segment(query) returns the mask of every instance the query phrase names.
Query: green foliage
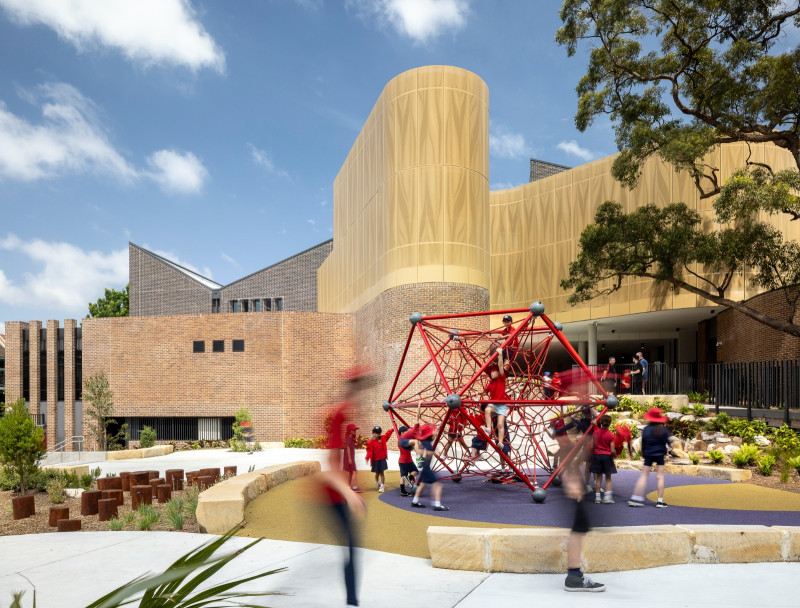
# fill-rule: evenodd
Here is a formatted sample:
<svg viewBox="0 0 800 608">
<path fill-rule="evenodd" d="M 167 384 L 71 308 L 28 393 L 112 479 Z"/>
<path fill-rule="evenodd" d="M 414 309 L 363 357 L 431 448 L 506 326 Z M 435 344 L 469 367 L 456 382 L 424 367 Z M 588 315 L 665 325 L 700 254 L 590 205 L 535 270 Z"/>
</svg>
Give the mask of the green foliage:
<svg viewBox="0 0 800 608">
<path fill-rule="evenodd" d="M 787 483 L 789 480 L 793 466 L 792 468 L 791 464 L 785 458 L 781 464 L 780 473 L 780 479 L 781 483 Z"/>
<path fill-rule="evenodd" d="M 245 408 L 240 408 L 235 413 L 235 420 L 232 426 L 233 436 L 233 440 L 236 440 L 239 444 L 244 443 L 248 440 L 247 435 L 252 433 L 251 429 L 246 428 L 248 425 L 243 426 L 242 423 L 248 423 L 252 424 L 252 417 L 250 411 Z M 248 451 L 246 450 L 234 449 L 233 451 Z M 248 439 L 252 441 L 252 435 Z M 232 440 L 230 444 L 234 444 Z"/>
<path fill-rule="evenodd" d="M 672 411 L 672 406 L 670 402 L 665 399 L 659 397 L 655 397 L 652 402 L 650 406 L 651 408 L 654 407 L 661 410 L 664 413 Z"/>
<path fill-rule="evenodd" d="M 90 469 L 90 473 L 93 479 L 95 480 L 99 478 L 102 474 L 102 471 L 100 467 L 98 467 L 94 469 Z"/>
<path fill-rule="evenodd" d="M 154 446 L 157 438 L 155 430 L 148 426 L 144 426 L 140 432 L 139 441 L 139 446 L 142 448 L 148 448 Z"/>
<path fill-rule="evenodd" d="M 796 9 L 775 0 L 760 2 L 719 2 L 715 0 L 684 0 L 680 2 L 645 2 L 641 0 L 565 0 L 560 13 L 562 25 L 555 38 L 572 56 L 581 42 L 591 43 L 588 68 L 577 87 L 579 98 L 575 122 L 582 132 L 598 117 L 612 119 L 620 152 L 612 166 L 613 177 L 630 189 L 637 185 L 644 163 L 653 155 L 692 177 L 702 199 L 719 194 L 714 204 L 716 224 L 703 228 L 698 212 L 681 202 L 662 209 L 650 204 L 625 215 L 615 202 L 605 202 L 581 237 L 578 259 L 570 265 L 569 278 L 561 282 L 573 304 L 618 290 L 624 277 L 649 278 L 731 307 L 772 328 L 800 337 L 800 326 L 792 321 L 800 296 L 800 252 L 800 245 L 766 222 L 763 215 L 781 214 L 800 219 L 800 144 L 797 133 L 797 117 L 800 111 L 800 48 L 792 46 L 780 53 L 775 47 L 785 28 L 798 23 Z M 737 172 L 722 185 L 715 147 L 731 142 L 770 143 L 791 151 L 796 167 L 789 170 L 769 166 L 770 158 L 756 158 L 752 149 Z M 734 278 L 746 267 L 753 283 L 766 289 L 782 289 L 790 309 L 786 316 L 762 316 L 748 305 L 725 298 Z"/>
<path fill-rule="evenodd" d="M 609 429 L 613 432 L 617 432 L 616 431 L 619 426 L 625 426 L 630 430 L 632 439 L 636 439 L 640 434 L 640 430 L 638 426 L 632 421 L 620 420 L 614 420 L 612 415 L 612 423 Z"/>
<path fill-rule="evenodd" d="M 776 460 L 775 456 L 771 454 L 765 454 L 757 460 L 758 469 L 762 475 L 767 476 L 771 476 Z"/>
<path fill-rule="evenodd" d="M 730 417 L 724 411 L 715 417 L 711 420 L 707 422 L 706 427 L 709 431 L 716 432 L 724 431 L 730 419 Z"/>
<path fill-rule="evenodd" d="M 782 426 L 774 431 L 773 441 L 778 449 L 783 452 L 793 455 L 800 453 L 800 435 L 788 425 L 784 424 Z"/>
<path fill-rule="evenodd" d="M 633 460 L 641 460 L 643 456 L 642 453 L 641 449 L 637 450 L 633 456 Z"/>
<path fill-rule="evenodd" d="M 748 421 L 744 419 L 730 418 L 721 430 L 728 435 L 740 437 L 744 443 L 751 443 L 756 435 L 761 435 L 766 436 L 771 431 L 765 422 L 758 420 Z"/>
<path fill-rule="evenodd" d="M 3 466 L 8 468 L 19 481 L 21 494 L 25 494 L 28 480 L 39 472 L 39 462 L 45 454 L 43 430 L 35 425 L 30 417 L 24 398 L 10 401 L 5 405 L 5 414 L 0 419 L 0 462 Z"/>
<path fill-rule="evenodd" d="M 248 473 L 250 473 L 254 471 L 255 469 L 255 465 L 251 465 L 248 469 Z"/>
<path fill-rule="evenodd" d="M 694 454 L 690 454 L 690 456 L 689 456 L 691 461 L 694 465 L 698 465 L 700 462 L 700 458 L 698 455 Z"/>
<path fill-rule="evenodd" d="M 184 505 L 184 509 L 186 513 L 192 516 L 196 516 L 196 512 L 198 504 L 199 498 L 199 490 L 196 486 L 192 486 L 185 492 L 184 497 L 185 502 Z"/>
<path fill-rule="evenodd" d="M 91 489 L 94 479 L 90 473 L 80 475 L 80 486 L 85 490 Z"/>
<path fill-rule="evenodd" d="M 106 439 L 106 449 L 109 451 L 116 451 L 125 449 L 127 442 L 130 438 L 128 431 L 128 423 L 123 423 L 119 428 L 118 432 L 115 435 L 107 434 Z M 111 422 L 109 419 L 109 425 Z"/>
<path fill-rule="evenodd" d="M 126 523 L 122 519 L 118 518 L 113 518 L 108 521 L 108 526 L 109 530 L 114 531 L 120 531 L 124 529 Z"/>
<path fill-rule="evenodd" d="M 710 398 L 710 394 L 707 390 L 702 392 L 690 391 L 687 394 L 689 401 L 693 403 L 707 403 Z"/>
<path fill-rule="evenodd" d="M 628 411 L 632 413 L 642 414 L 647 411 L 648 407 L 633 400 L 629 395 L 623 395 L 618 397 L 619 405 L 614 409 L 617 411 Z"/>
<path fill-rule="evenodd" d="M 136 602 L 139 608 L 198 608 L 202 606 L 230 606 L 234 605 L 251 606 L 256 605 L 251 603 L 242 604 L 237 600 L 277 594 L 273 592 L 236 591 L 235 588 L 245 583 L 259 579 L 284 570 L 284 568 L 262 572 L 242 578 L 229 580 L 209 587 L 208 580 L 236 558 L 262 540 L 257 539 L 242 548 L 222 556 L 215 555 L 240 528 L 236 527 L 221 537 L 216 537 L 179 558 L 162 573 L 135 579 L 90 604 L 85 608 L 116 608 Z M 129 599 L 143 592 L 141 599 L 133 600 Z"/>
<path fill-rule="evenodd" d="M 66 481 L 62 478 L 53 478 L 47 483 L 46 489 L 49 497 L 52 504 L 63 504 L 66 498 L 65 495 Z"/>
<path fill-rule="evenodd" d="M 716 450 L 711 450 L 707 452 L 707 456 L 713 463 L 717 464 L 721 463 L 724 459 L 724 453 L 718 449 L 714 449 Z"/>
<path fill-rule="evenodd" d="M 123 291 L 119 291 L 114 289 L 105 289 L 105 293 L 104 297 L 99 298 L 96 303 L 88 303 L 89 313 L 86 318 L 117 317 L 122 317 L 129 316 L 129 282 Z"/>
<path fill-rule="evenodd" d="M 141 531 L 149 530 L 159 521 L 161 514 L 153 505 L 145 504 L 141 504 L 137 510 L 137 516 L 136 527 Z"/>
<path fill-rule="evenodd" d="M 680 406 L 679 411 L 681 414 L 685 415 L 689 414 L 692 410 L 689 406 L 683 405 L 685 406 Z"/>
<path fill-rule="evenodd" d="M 107 440 L 107 426 L 110 422 L 110 418 L 113 414 L 113 396 L 107 376 L 104 371 L 98 371 L 85 379 L 83 394 L 83 410 L 84 422 L 87 426 L 89 435 L 94 439 L 96 448 L 105 451 Z"/>
<path fill-rule="evenodd" d="M 184 512 L 185 502 L 182 498 L 176 498 L 167 502 L 165 506 L 165 513 L 173 528 L 177 530 L 182 530 L 185 522 Z"/>
<path fill-rule="evenodd" d="M 284 446 L 287 448 L 324 448 L 327 439 L 323 436 L 318 437 L 313 439 L 297 438 L 291 438 L 284 440 Z M 358 450 L 359 437 L 356 437 L 356 447 Z M 365 447 L 366 443 L 366 439 L 362 437 L 363 442 Z"/>
<path fill-rule="evenodd" d="M 699 432 L 703 428 L 702 424 L 694 420 L 688 421 L 678 419 L 668 420 L 666 425 L 672 435 L 685 439 L 690 439 L 696 437 Z"/>
<path fill-rule="evenodd" d="M 132 510 L 126 510 L 125 512 L 120 514 L 119 518 L 123 520 L 124 524 L 127 525 L 133 524 L 136 519 L 136 512 Z"/>
<path fill-rule="evenodd" d="M 760 452 L 757 446 L 745 443 L 732 455 L 733 464 L 738 467 L 742 467 L 755 464 Z"/>
<path fill-rule="evenodd" d="M 693 412 L 695 416 L 700 417 L 705 417 L 707 414 L 707 410 L 703 405 L 699 403 L 695 403 L 692 407 Z"/>
</svg>

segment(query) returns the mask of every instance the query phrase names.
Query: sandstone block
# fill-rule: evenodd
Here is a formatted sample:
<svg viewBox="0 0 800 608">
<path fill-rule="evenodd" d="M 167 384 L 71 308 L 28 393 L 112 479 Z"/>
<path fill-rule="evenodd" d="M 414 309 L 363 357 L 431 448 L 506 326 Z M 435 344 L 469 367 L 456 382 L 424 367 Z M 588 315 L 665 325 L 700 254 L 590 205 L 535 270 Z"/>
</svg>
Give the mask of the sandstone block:
<svg viewBox="0 0 800 608">
<path fill-rule="evenodd" d="M 756 525 L 738 525 L 734 526 L 716 525 L 680 525 L 676 527 L 687 531 L 690 535 L 692 545 L 696 547 L 707 547 L 718 563 L 742 563 L 782 561 L 784 533 L 782 530 Z"/>
<path fill-rule="evenodd" d="M 558 573 L 565 572 L 567 568 L 567 540 L 570 530 L 563 528 L 519 529 L 497 529 L 486 535 L 485 540 L 489 546 L 489 558 L 488 569 L 493 572 L 536 573 Z"/>
<path fill-rule="evenodd" d="M 433 567 L 459 570 L 480 571 L 487 571 L 489 567 L 486 563 L 487 543 L 487 536 L 497 530 L 494 529 L 429 526 L 427 533 L 428 543 Z"/>
<path fill-rule="evenodd" d="M 701 465 L 698 468 L 698 475 L 704 477 L 727 480 L 735 482 L 748 481 L 752 476 L 752 471 L 740 469 L 732 469 Z"/>
<path fill-rule="evenodd" d="M 597 528 L 586 535 L 583 552 L 583 560 L 589 572 L 621 571 L 688 563 L 691 557 L 692 546 L 689 531 L 673 526 L 663 525 L 620 527 Z"/>
<path fill-rule="evenodd" d="M 791 561 L 793 562 L 800 561 L 800 526 L 775 526 L 772 528 L 783 532 L 784 536 L 782 546 L 782 556 L 784 561 Z"/>
<path fill-rule="evenodd" d="M 697 476 L 699 467 L 698 465 L 693 465 L 689 464 L 683 465 L 668 463 L 664 466 L 665 473 L 670 474 Z"/>
</svg>

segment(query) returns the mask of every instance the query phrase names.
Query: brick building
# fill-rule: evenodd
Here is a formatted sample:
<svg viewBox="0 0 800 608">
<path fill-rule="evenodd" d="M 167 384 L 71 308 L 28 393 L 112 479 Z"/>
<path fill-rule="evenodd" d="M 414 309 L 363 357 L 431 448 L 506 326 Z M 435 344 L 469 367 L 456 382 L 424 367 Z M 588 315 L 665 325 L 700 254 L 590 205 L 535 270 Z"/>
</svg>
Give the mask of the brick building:
<svg viewBox="0 0 800 608">
<path fill-rule="evenodd" d="M 549 316 L 563 323 L 565 334 L 588 364 L 595 364 L 603 350 L 619 358 L 643 350 L 650 361 L 682 362 L 791 357 L 800 352 L 800 340 L 772 333 L 693 294 L 670 291 L 647 280 L 626 279 L 620 292 L 572 308 L 559 284 L 575 256 L 582 231 L 604 200 L 623 200 L 629 209 L 651 202 L 661 205 L 680 199 L 700 213 L 709 213 L 713 201 L 698 198 L 693 179 L 652 157 L 644 164 L 638 188 L 624 191 L 611 175 L 613 155 L 572 169 L 531 159 L 531 182 L 516 188 L 489 192 L 489 88 L 476 74 L 448 66 L 429 66 L 402 73 L 385 86 L 333 183 L 334 238 L 224 286 L 136 245 L 129 244 L 130 317 L 116 318 L 55 321 L 6 323 L 6 394 L 24 397 L 45 420 L 49 444 L 79 434 L 83 426 L 81 381 L 97 371 L 108 374 L 115 397 L 115 419 L 129 423 L 135 441 L 143 424 L 155 427 L 161 439 L 225 438 L 237 408 L 248 408 L 254 417 L 256 438 L 263 441 L 320 435 L 328 406 L 341 398 L 341 371 L 358 361 L 372 366 L 376 379 L 355 421 L 363 429 L 387 422 L 383 407 L 408 335 L 410 312 L 429 314 L 525 308 L 534 300 L 543 302 Z M 777 169 L 794 166 L 790 153 L 767 144 L 746 146 L 736 143 L 714 150 L 721 180 L 743 165 L 746 154 Z M 780 300 L 738 276 L 727 295 L 780 313 Z M 476 330 L 499 325 L 499 318 L 475 317 Z M 793 239 L 800 237 L 800 226 L 777 224 Z M 411 361 L 423 358 L 422 347 L 412 344 Z M 554 366 L 560 354 L 552 349 Z"/>
</svg>

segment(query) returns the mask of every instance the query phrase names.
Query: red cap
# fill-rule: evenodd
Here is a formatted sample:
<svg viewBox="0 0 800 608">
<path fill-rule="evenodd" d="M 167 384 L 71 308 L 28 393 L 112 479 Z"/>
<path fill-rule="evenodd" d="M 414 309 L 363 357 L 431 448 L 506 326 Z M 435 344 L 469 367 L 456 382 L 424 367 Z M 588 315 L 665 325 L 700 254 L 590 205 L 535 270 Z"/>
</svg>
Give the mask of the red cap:
<svg viewBox="0 0 800 608">
<path fill-rule="evenodd" d="M 428 438 L 435 433 L 436 427 L 432 425 L 428 424 L 422 424 L 415 434 L 415 439 L 423 440 Z"/>
<path fill-rule="evenodd" d="M 352 423 L 349 423 L 346 427 L 346 431 L 348 432 L 353 430 L 357 430 L 359 427 Z"/>
<path fill-rule="evenodd" d="M 666 417 L 660 409 L 654 407 L 649 410 L 644 414 L 644 418 L 650 422 L 661 423 L 665 423 L 668 421 L 668 417 Z"/>
</svg>

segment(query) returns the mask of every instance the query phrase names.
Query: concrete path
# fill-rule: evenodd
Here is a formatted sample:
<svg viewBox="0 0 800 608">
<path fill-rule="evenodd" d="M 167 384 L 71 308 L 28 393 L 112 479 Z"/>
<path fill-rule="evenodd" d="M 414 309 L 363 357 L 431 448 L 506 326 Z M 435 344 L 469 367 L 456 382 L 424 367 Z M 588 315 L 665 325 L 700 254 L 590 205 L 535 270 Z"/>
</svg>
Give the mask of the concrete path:
<svg viewBox="0 0 800 608">
<path fill-rule="evenodd" d="M 787 563 L 674 566 L 630 572 L 600 574 L 595 577 L 609 587 L 603 594 L 570 594 L 563 591 L 563 575 L 525 575 L 476 573 L 433 569 L 428 560 L 363 549 L 359 553 L 361 607 L 482 608 L 493 606 L 528 608 L 532 605 L 595 606 L 607 608 L 640 605 L 658 608 L 723 606 L 794 607 L 798 605 L 796 581 L 800 573 L 800 564 Z M 146 572 L 162 570 L 183 553 L 207 540 L 206 535 L 163 532 L 86 532 L 0 537 L 0 605 L 8 604 L 12 591 L 36 588 L 38 607 L 80 608 L 114 588 Z M 263 598 L 263 606 L 288 607 L 344 607 L 341 548 L 324 545 L 265 540 L 242 555 L 217 575 L 215 582 L 285 566 L 288 570 L 249 585 L 251 589 L 279 591 L 291 595 Z M 228 550 L 246 545 L 251 539 L 232 538 Z M 26 607 L 31 605 L 32 594 L 28 593 Z"/>
</svg>

